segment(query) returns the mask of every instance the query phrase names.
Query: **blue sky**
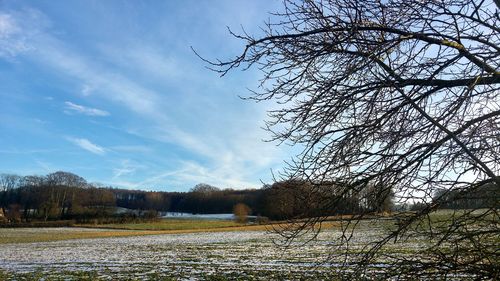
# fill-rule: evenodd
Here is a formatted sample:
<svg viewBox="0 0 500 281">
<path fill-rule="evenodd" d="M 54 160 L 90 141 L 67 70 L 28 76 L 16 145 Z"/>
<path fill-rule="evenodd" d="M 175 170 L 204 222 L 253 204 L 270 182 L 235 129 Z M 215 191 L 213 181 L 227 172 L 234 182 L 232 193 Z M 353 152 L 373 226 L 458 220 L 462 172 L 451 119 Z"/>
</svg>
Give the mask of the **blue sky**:
<svg viewBox="0 0 500 281">
<path fill-rule="evenodd" d="M 126 188 L 184 191 L 201 182 L 225 188 L 256 188 L 271 178 L 270 169 L 278 170 L 290 155 L 290 148 L 261 141 L 269 137 L 262 128 L 266 110 L 274 105 L 241 100 L 237 95 L 249 95 L 247 88 L 256 89 L 260 73 L 253 71 L 235 71 L 223 79 L 204 68 L 205 64 L 192 53 L 190 45 L 207 58 L 229 58 L 239 53 L 243 44 L 229 35 L 225 26 L 238 30 L 242 25 L 248 33 L 259 34 L 259 27 L 269 16 L 267 12 L 279 9 L 280 3 L 267 0 L 257 1 L 87 1 L 7 1 L 0 2 L 0 172 L 24 175 L 49 173 L 60 170 L 76 173 L 91 181 Z"/>
</svg>

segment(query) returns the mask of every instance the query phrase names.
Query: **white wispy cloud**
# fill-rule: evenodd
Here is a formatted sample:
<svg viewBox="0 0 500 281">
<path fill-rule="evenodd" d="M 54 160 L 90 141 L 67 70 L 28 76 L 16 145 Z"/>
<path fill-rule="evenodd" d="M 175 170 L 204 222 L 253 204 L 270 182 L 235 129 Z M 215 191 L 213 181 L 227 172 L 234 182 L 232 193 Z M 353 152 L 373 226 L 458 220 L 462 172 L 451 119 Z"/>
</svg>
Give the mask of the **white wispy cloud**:
<svg viewBox="0 0 500 281">
<path fill-rule="evenodd" d="M 59 71 L 62 71 L 71 77 L 79 79 L 87 90 L 83 93 L 88 95 L 90 91 L 98 91 L 93 89 L 99 89 L 99 94 L 106 99 L 124 106 L 133 112 L 153 118 L 164 124 L 169 121 L 165 117 L 161 99 L 156 92 L 146 88 L 137 83 L 133 80 L 117 72 L 108 70 L 105 66 L 97 65 L 86 57 L 74 51 L 62 42 L 47 33 L 45 36 L 40 36 L 36 42 L 37 47 L 33 54 L 38 61 Z"/>
<path fill-rule="evenodd" d="M 231 167 L 227 165 L 216 166 L 212 168 L 203 166 L 198 163 L 190 161 L 185 161 L 182 166 L 183 172 L 177 175 L 177 179 L 183 182 L 192 182 L 207 183 L 224 188 L 257 188 L 261 186 L 257 179 L 253 178 L 249 181 L 244 178 L 248 178 L 248 171 L 246 174 L 241 167 Z M 230 161 L 231 165 L 235 165 L 237 163 Z M 235 171 L 241 172 L 236 175 Z"/>
<path fill-rule="evenodd" d="M 180 79 L 186 71 L 187 66 L 181 63 L 174 57 L 166 54 L 165 50 L 159 50 L 151 46 L 142 44 L 138 46 L 130 46 L 121 50 L 118 50 L 110 46 L 101 48 L 101 50 L 108 59 L 113 60 L 114 64 L 124 69 L 132 70 L 145 77 L 158 80 L 164 82 L 169 79 Z"/>
<path fill-rule="evenodd" d="M 120 152 L 143 153 L 148 153 L 152 151 L 152 150 L 150 147 L 142 145 L 116 145 L 109 148 L 113 149 L 112 150 Z"/>
<path fill-rule="evenodd" d="M 83 149 L 95 154 L 101 155 L 105 154 L 106 150 L 106 149 L 98 145 L 93 143 L 87 139 L 83 138 L 78 138 L 68 137 L 67 140 L 82 148 Z"/>
<path fill-rule="evenodd" d="M 4 58 L 8 60 L 15 57 L 19 54 L 34 49 L 28 42 L 31 37 L 33 37 L 42 26 L 46 26 L 47 22 L 43 15 L 39 12 L 30 8 L 18 13 L 12 13 L 0 12 L 0 58 Z"/>
<path fill-rule="evenodd" d="M 147 180 L 137 183 L 139 187 L 143 185 L 159 185 L 166 182 L 177 182 L 185 186 L 187 182 L 204 182 L 222 187 L 256 187 L 260 184 L 257 175 L 270 166 L 275 166 L 281 157 L 281 153 L 274 145 L 262 142 L 264 135 L 258 125 L 264 115 L 263 110 L 248 110 L 245 116 L 236 103 L 226 102 L 224 98 L 231 98 L 227 85 L 219 81 L 200 81 L 203 75 L 197 75 L 202 63 L 196 60 L 196 65 L 180 57 L 164 56 L 161 51 L 154 47 L 148 46 L 148 42 L 141 42 L 141 46 L 135 46 L 133 52 L 122 46 L 111 45 L 102 53 L 108 60 L 104 63 L 100 63 L 87 54 L 65 42 L 61 41 L 56 35 L 40 30 L 39 35 L 27 41 L 36 47 L 28 55 L 35 62 L 71 77 L 82 85 L 81 95 L 88 99 L 96 97 L 107 100 L 124 107 L 141 119 L 136 134 L 140 138 L 147 138 L 164 143 L 174 144 L 197 156 L 187 160 L 181 160 L 180 165 L 170 171 L 157 167 L 156 174 L 150 173 Z M 92 153 L 101 155 L 113 151 L 114 147 L 104 148 L 84 138 L 67 138 L 71 142 Z M 65 101 L 65 109 L 71 112 L 95 116 L 107 116 L 110 112 Z M 135 173 L 136 167 L 122 164 L 112 170 L 115 179 L 122 178 Z M 137 77 L 139 72 L 156 79 L 154 83 L 146 83 Z M 133 153 L 136 147 L 117 147 L 117 151 Z M 175 77 L 173 82 L 156 81 L 162 79 L 167 80 Z M 155 88 L 156 83 L 164 86 Z M 24 17 L 18 17 L 18 21 L 22 21 Z M 124 72 L 122 65 L 128 66 Z M 220 93 L 225 89 L 225 97 Z M 146 149 L 140 146 L 141 153 Z"/>
<path fill-rule="evenodd" d="M 11 15 L 5 14 L 0 14 L 0 38 L 4 39 L 9 37 L 10 36 L 14 33 L 18 31 L 18 29 Z"/>
<path fill-rule="evenodd" d="M 110 114 L 109 112 L 95 108 L 88 107 L 81 105 L 76 104 L 68 101 L 66 101 L 65 104 L 65 112 L 68 113 L 72 112 L 77 113 L 78 113 L 90 116 L 109 116 Z"/>
<path fill-rule="evenodd" d="M 50 172 L 54 170 L 55 170 L 51 164 L 47 162 L 43 161 L 37 159 L 36 161 L 35 159 L 36 164 L 40 167 L 46 172 Z"/>
<path fill-rule="evenodd" d="M 113 169 L 113 175 L 112 179 L 115 180 L 122 178 L 120 177 L 125 177 L 133 174 L 140 170 L 145 170 L 148 168 L 147 166 L 137 162 L 130 159 L 123 159 L 121 160 L 120 161 L 120 166 Z"/>
<path fill-rule="evenodd" d="M 94 89 L 89 85 L 85 85 L 87 84 L 83 85 L 82 89 L 81 90 L 81 94 L 84 96 L 89 96 L 92 92 Z"/>
<path fill-rule="evenodd" d="M 12 16 L 8 14 L 4 14 L 0 13 L 0 57 L 13 57 L 18 53 L 28 49 L 20 32 L 21 29 L 19 27 Z"/>
</svg>

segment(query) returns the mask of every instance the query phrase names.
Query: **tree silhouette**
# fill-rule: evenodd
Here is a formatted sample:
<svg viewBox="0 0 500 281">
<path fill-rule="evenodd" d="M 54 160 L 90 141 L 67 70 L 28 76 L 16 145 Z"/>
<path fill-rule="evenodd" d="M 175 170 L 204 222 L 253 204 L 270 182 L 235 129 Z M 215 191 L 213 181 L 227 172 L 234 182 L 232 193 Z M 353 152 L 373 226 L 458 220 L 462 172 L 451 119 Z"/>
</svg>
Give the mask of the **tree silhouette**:
<svg viewBox="0 0 500 281">
<path fill-rule="evenodd" d="M 499 233 L 498 206 L 482 210 L 457 211 L 439 223 L 433 221 L 431 212 L 449 203 L 447 193 L 466 195 L 488 184 L 500 189 L 500 91 L 498 86 L 500 82 L 500 34 L 499 1 L 475 0 L 317 0 L 285 1 L 282 12 L 273 13 L 270 20 L 262 27 L 263 35 L 253 36 L 244 31 L 230 34 L 246 43 L 242 52 L 233 59 L 212 61 L 204 59 L 211 69 L 224 76 L 231 70 L 255 67 L 262 71 L 261 85 L 248 98 L 258 101 L 273 100 L 282 105 L 277 109 L 271 110 L 266 124 L 273 140 L 290 143 L 304 148 L 282 173 L 283 179 L 304 179 L 315 185 L 320 195 L 325 182 L 342 182 L 334 187 L 335 196 L 325 196 L 323 206 L 328 208 L 335 207 L 344 196 L 356 196 L 393 193 L 395 203 L 423 204 L 418 212 L 396 214 L 393 228 L 380 240 L 365 247 L 356 261 L 352 261 L 348 242 L 355 232 L 357 223 L 345 223 L 344 235 L 336 242 L 348 258 L 345 263 L 355 264 L 358 278 L 385 255 L 381 249 L 391 241 L 404 241 L 416 235 L 427 240 L 412 256 L 384 256 L 391 266 L 377 269 L 388 275 L 407 275 L 436 278 L 457 274 L 468 274 L 482 278 L 499 278 L 500 256 L 496 243 Z M 313 217 L 281 232 L 285 238 L 292 239 L 321 222 L 325 217 Z M 431 200 L 437 190 L 442 196 Z M 358 220 L 363 216 L 356 216 L 351 220 Z"/>
</svg>

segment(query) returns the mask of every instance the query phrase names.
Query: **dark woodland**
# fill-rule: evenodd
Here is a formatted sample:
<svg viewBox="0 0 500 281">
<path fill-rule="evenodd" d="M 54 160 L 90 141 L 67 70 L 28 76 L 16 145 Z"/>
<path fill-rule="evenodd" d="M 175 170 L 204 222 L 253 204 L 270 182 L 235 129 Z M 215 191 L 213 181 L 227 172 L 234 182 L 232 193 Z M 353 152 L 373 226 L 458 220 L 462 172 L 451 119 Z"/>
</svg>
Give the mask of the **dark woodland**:
<svg viewBox="0 0 500 281">
<path fill-rule="evenodd" d="M 303 219 L 311 216 L 309 205 L 305 204 L 314 188 L 304 180 L 292 180 L 277 182 L 271 185 L 265 185 L 259 189 L 222 189 L 206 184 L 198 184 L 188 192 L 175 192 L 132 190 L 109 187 L 89 183 L 81 177 L 67 172 L 56 172 L 45 176 L 21 176 L 10 174 L 0 174 L 0 208 L 5 216 L 3 223 L 61 220 L 75 220 L 79 222 L 89 222 L 101 218 L 102 222 L 117 221 L 124 221 L 132 219 L 154 219 L 162 212 L 181 212 L 199 214 L 213 214 L 232 213 L 235 206 L 241 203 L 249 207 L 253 215 L 265 217 L 272 220 Z M 396 205 L 393 201 L 394 195 L 353 194 L 342 198 L 342 203 L 328 210 L 318 207 L 316 216 L 329 216 L 370 213 L 377 214 L 385 212 L 417 210 L 423 206 L 418 204 L 408 205 Z M 487 208 L 495 204 L 494 198 L 500 191 L 492 184 L 477 190 L 472 196 L 456 193 L 446 194 L 455 198 L 445 201 L 450 203 L 441 207 L 448 209 Z M 444 190 L 435 194 L 435 200 L 442 200 Z M 323 198 L 314 198 L 314 202 L 322 202 Z M 116 207 L 128 209 L 118 213 Z M 330 183 L 330 189 L 334 189 L 337 184 Z"/>
</svg>

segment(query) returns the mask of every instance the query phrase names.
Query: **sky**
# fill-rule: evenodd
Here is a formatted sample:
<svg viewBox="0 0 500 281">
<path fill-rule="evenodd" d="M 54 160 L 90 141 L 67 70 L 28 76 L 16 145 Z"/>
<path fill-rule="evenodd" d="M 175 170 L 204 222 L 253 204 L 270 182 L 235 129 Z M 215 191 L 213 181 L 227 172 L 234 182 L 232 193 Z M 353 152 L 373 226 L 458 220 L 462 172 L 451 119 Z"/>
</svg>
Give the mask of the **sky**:
<svg viewBox="0 0 500 281">
<path fill-rule="evenodd" d="M 250 34 L 260 35 L 259 28 L 269 16 L 268 12 L 279 10 L 279 1 L 194 0 L 190 1 L 54 1 L 50 0 L 28 1 L 0 0 L 0 173 L 13 173 L 21 175 L 42 175 L 57 171 L 68 171 L 79 175 L 90 181 L 122 188 L 173 191 L 187 191 L 199 182 L 226 188 L 258 188 L 271 180 L 271 171 L 278 171 L 290 156 L 291 148 L 263 141 L 270 135 L 262 129 L 270 103 L 255 103 L 238 97 L 251 95 L 248 89 L 256 89 L 260 75 L 257 70 L 235 71 L 222 78 L 217 74 L 206 69 L 206 64 L 195 55 L 190 47 L 209 59 L 232 58 L 242 50 L 243 44 L 228 33 L 227 26 L 237 31 L 243 26 Z"/>
</svg>

